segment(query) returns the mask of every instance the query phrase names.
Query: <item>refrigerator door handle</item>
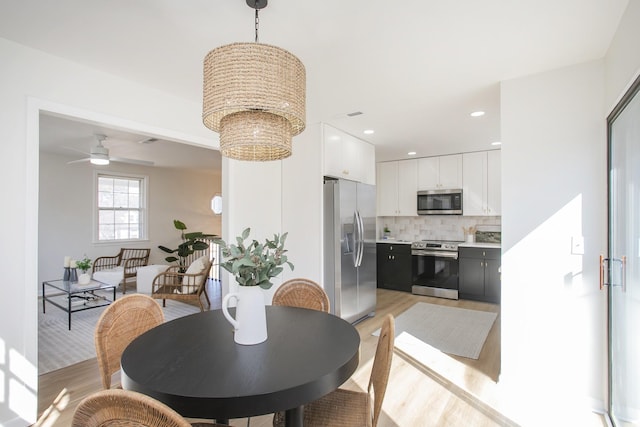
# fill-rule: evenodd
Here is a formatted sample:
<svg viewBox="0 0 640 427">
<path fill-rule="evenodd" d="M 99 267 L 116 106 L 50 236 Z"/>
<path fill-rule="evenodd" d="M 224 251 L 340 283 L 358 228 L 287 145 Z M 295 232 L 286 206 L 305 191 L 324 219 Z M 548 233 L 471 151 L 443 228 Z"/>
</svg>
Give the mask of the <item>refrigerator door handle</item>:
<svg viewBox="0 0 640 427">
<path fill-rule="evenodd" d="M 358 223 L 358 235 L 357 246 L 358 253 L 356 267 L 360 267 L 362 262 L 364 250 L 364 230 L 362 218 L 359 211 L 356 211 L 357 219 Z"/>
<path fill-rule="evenodd" d="M 359 237 L 358 238 L 359 232 L 359 225 L 357 215 L 357 211 L 354 211 L 353 220 L 353 231 L 352 235 L 353 237 L 352 256 L 354 268 L 358 266 L 358 259 L 359 249 L 358 245 Z"/>
</svg>

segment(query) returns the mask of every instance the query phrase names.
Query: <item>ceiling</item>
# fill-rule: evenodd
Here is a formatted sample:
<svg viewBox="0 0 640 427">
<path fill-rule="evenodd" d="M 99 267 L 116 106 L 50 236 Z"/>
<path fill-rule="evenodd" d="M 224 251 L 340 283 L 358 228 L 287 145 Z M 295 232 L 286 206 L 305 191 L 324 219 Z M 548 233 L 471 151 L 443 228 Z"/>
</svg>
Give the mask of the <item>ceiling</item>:
<svg viewBox="0 0 640 427">
<path fill-rule="evenodd" d="M 376 145 L 377 160 L 406 159 L 408 150 L 424 156 L 492 149 L 491 142 L 500 141 L 500 81 L 603 58 L 629 0 L 463 0 L 449 1 L 423 0 L 386 1 L 380 0 L 325 0 L 321 1 L 273 0 L 259 14 L 259 41 L 288 49 L 305 63 L 307 75 L 307 123 L 326 122 Z M 208 51 L 223 44 L 254 40 L 254 11 L 242 0 L 4 0 L 0 5 L 0 37 L 4 38 L 156 88 L 200 104 L 202 97 L 202 60 Z M 57 122 L 41 131 L 41 138 L 53 146 L 69 144 L 69 139 L 82 136 L 72 130 L 81 124 Z M 127 154 L 116 153 L 115 146 L 111 155 L 136 157 L 135 151 L 150 148 L 136 142 L 149 136 L 118 134 L 116 138 L 129 141 Z M 475 119 L 468 114 L 479 109 L 487 113 Z M 96 129 L 84 129 L 83 137 L 88 138 Z M 372 136 L 363 134 L 364 129 L 374 129 Z M 350 117 L 354 111 L 362 114 Z"/>
<path fill-rule="evenodd" d="M 221 157 L 219 151 L 166 140 L 150 135 L 143 135 L 109 127 L 100 124 L 61 117 L 41 113 L 39 122 L 40 126 L 40 150 L 45 152 L 68 156 L 70 161 L 89 158 L 90 149 L 97 145 L 98 141 L 97 135 L 102 135 L 106 137 L 102 144 L 109 150 L 109 156 L 135 160 L 152 161 L 154 167 L 174 168 L 196 170 L 203 172 L 221 171 Z"/>
</svg>

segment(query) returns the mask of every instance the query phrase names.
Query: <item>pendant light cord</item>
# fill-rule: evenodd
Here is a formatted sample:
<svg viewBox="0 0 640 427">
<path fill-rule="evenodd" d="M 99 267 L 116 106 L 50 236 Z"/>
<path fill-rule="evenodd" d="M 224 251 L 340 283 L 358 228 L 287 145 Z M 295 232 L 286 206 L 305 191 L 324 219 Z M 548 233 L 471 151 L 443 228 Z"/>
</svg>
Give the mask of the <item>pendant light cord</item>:
<svg viewBox="0 0 640 427">
<path fill-rule="evenodd" d="M 257 44 L 259 40 L 258 36 L 259 24 L 259 11 L 257 7 L 255 10 L 255 41 Z M 257 4 L 257 0 L 256 0 L 256 4 Z"/>
</svg>

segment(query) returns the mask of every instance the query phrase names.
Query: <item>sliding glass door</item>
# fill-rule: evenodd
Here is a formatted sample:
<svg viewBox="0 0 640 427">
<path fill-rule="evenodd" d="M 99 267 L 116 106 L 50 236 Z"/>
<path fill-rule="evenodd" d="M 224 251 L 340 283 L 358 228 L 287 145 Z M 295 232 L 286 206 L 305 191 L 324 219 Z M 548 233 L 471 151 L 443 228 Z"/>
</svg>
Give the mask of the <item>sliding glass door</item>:
<svg viewBox="0 0 640 427">
<path fill-rule="evenodd" d="M 609 413 L 615 426 L 640 426 L 640 92 L 640 78 L 634 85 L 608 119 L 609 133 L 609 253 L 602 272 L 602 278 L 608 284 L 609 310 Z"/>
</svg>

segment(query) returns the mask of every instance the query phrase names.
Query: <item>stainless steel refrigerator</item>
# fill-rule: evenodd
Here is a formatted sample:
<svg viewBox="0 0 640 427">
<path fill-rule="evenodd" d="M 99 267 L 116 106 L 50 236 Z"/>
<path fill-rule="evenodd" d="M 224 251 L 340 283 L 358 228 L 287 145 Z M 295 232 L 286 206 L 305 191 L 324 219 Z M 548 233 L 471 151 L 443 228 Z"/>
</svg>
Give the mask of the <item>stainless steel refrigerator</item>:
<svg viewBox="0 0 640 427">
<path fill-rule="evenodd" d="M 325 289 L 329 297 L 332 313 L 352 323 L 356 323 L 367 316 L 374 316 L 376 304 L 376 195 L 375 186 L 338 179 L 324 178 L 324 267 Z"/>
</svg>

